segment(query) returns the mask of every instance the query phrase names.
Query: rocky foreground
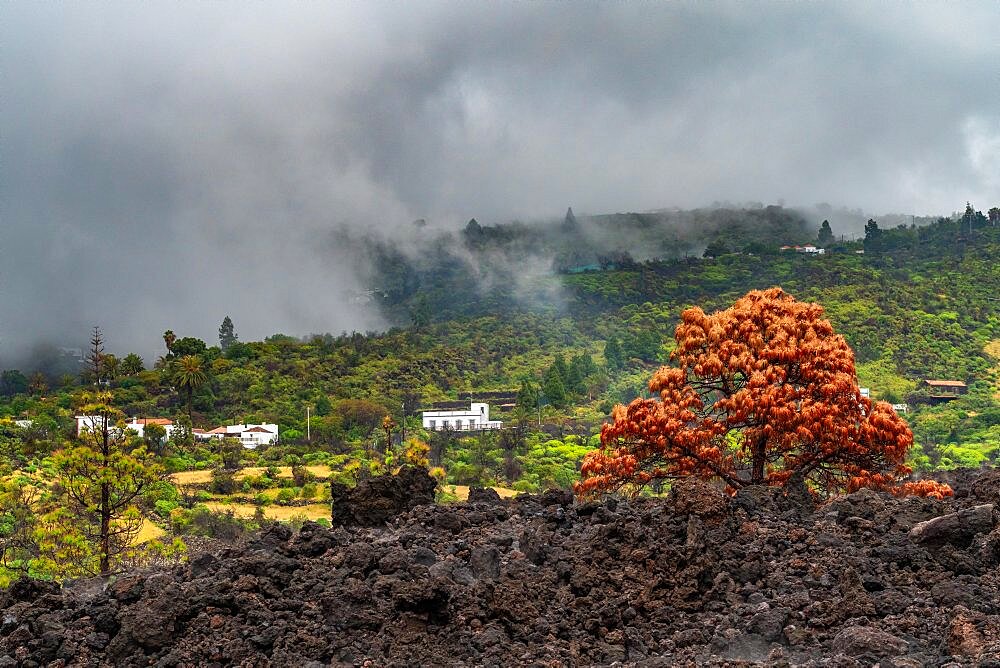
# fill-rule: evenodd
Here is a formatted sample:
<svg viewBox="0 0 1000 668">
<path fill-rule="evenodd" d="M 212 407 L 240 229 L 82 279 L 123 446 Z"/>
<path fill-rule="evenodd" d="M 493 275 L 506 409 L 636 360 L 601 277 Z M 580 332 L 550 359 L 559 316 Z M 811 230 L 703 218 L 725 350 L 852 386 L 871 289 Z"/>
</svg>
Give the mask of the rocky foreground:
<svg viewBox="0 0 1000 668">
<path fill-rule="evenodd" d="M 956 498 L 943 501 L 887 496 L 864 490 L 820 507 L 764 488 L 747 489 L 732 499 L 697 481 L 677 485 L 668 499 L 575 505 L 570 495 L 556 492 L 506 501 L 480 490 L 467 505 L 414 507 L 377 528 L 345 526 L 330 530 L 309 523 L 296 533 L 277 525 L 243 545 L 195 557 L 184 566 L 59 587 L 21 580 L 0 598 L 0 666 L 196 666 L 617 665 L 1000 666 L 1000 471 L 955 478 Z M 340 519 L 361 524 L 373 518 L 361 510 Z"/>
</svg>

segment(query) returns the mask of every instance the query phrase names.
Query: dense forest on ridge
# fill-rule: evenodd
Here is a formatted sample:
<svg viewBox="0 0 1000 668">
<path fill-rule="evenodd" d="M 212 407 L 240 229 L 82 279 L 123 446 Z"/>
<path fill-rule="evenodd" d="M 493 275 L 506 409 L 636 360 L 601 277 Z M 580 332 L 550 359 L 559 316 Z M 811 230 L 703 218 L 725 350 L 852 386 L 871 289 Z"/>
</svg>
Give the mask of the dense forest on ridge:
<svg viewBox="0 0 1000 668">
<path fill-rule="evenodd" d="M 496 485 L 522 491 L 571 486 L 613 405 L 643 395 L 651 373 L 670 358 L 674 328 L 684 308 L 723 309 L 748 290 L 779 286 L 801 301 L 816 301 L 855 352 L 859 381 L 877 399 L 903 405 L 915 438 L 911 464 L 919 470 L 946 469 L 995 461 L 1000 448 L 1000 311 L 1000 209 L 984 215 L 969 207 L 963 216 L 883 229 L 870 220 L 862 240 L 838 240 L 828 224 L 818 229 L 792 210 L 766 209 L 576 217 L 548 226 L 470 224 L 427 243 L 437 252 L 405 254 L 384 241 L 354 239 L 371 262 L 369 301 L 397 325 L 385 332 L 291 336 L 278 333 L 260 342 L 241 342 L 231 320 L 221 328 L 219 345 L 169 331 L 159 359 L 104 353 L 98 377 L 57 349 L 40 348 L 33 368 L 4 369 L 0 378 L 0 436 L 7 498 L 26 484 L 46 489 L 56 474 L 54 459 L 72 438 L 81 398 L 95 386 L 112 391 L 113 407 L 128 417 L 164 417 L 198 429 L 236 423 L 277 423 L 280 444 L 243 452 L 184 438 L 146 437 L 142 444 L 165 473 L 216 471 L 210 482 L 192 491 L 166 481 L 143 492 L 153 520 L 169 532 L 218 531 L 219 525 L 198 502 L 216 500 L 292 506 L 323 502 L 325 478 L 351 482 L 404 461 L 428 462 L 444 482 L 456 485 Z M 421 428 L 419 409 L 492 391 L 517 396 L 513 406 L 492 408 L 509 429 L 491 433 L 427 432 Z M 934 401 L 922 383 L 929 378 L 966 382 L 969 392 L 950 402 Z M 822 254 L 780 248 L 807 244 L 825 248 Z M 222 474 L 256 466 L 252 473 Z M 105 345 L 116 348 L 112 331 Z"/>
</svg>

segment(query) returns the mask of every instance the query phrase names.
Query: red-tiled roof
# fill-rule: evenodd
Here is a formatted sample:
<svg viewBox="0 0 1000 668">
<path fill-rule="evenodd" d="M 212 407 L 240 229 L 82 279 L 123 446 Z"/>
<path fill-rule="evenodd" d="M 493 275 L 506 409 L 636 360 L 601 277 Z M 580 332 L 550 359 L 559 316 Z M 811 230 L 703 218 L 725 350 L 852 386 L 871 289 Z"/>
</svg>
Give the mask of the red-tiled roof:
<svg viewBox="0 0 1000 668">
<path fill-rule="evenodd" d="M 952 380 L 926 380 L 925 382 L 929 385 L 939 387 L 967 387 L 966 383 L 960 381 Z"/>
<path fill-rule="evenodd" d="M 257 426 L 252 428 L 244 430 L 244 433 L 249 432 L 261 433 L 261 432 L 270 434 L 274 432 L 261 427 Z"/>
<path fill-rule="evenodd" d="M 172 420 L 164 418 L 134 418 L 134 424 L 152 425 L 153 424 L 164 426 L 172 425 L 174 424 Z"/>
</svg>

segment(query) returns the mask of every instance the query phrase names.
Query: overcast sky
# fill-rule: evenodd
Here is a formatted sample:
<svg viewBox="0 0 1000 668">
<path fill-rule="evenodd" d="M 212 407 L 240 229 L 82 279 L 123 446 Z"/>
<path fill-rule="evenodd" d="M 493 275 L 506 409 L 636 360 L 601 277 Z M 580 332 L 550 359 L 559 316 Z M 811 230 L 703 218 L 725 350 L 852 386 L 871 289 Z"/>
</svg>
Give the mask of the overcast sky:
<svg viewBox="0 0 1000 668">
<path fill-rule="evenodd" d="M 340 267 L 328 234 L 333 225 L 405 230 L 416 217 L 446 226 L 475 216 L 483 223 L 561 215 L 567 206 L 589 213 L 705 205 L 717 200 L 833 204 L 880 212 L 948 214 L 970 200 L 981 210 L 1000 204 L 1000 8 L 990 1 L 954 3 L 599 3 L 297 3 L 193 2 L 7 3 L 2 24 L 0 339 L 9 344 L 41 336 L 83 339 L 90 325 L 102 324 L 113 350 L 155 351 L 165 328 L 213 342 L 222 316 L 231 314 L 242 337 L 378 328 L 379 318 L 343 298 L 359 281 Z"/>
</svg>

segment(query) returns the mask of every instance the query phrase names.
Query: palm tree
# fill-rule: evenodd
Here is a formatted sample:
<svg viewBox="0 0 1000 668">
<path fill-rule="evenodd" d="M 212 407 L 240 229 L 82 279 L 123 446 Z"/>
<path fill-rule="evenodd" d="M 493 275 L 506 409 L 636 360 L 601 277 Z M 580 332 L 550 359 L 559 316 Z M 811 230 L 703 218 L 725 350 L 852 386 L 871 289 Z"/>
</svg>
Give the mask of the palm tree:
<svg viewBox="0 0 1000 668">
<path fill-rule="evenodd" d="M 173 381 L 178 390 L 184 389 L 187 393 L 188 417 L 192 418 L 193 393 L 207 382 L 208 378 L 204 370 L 201 358 L 194 355 L 188 355 L 178 359 L 173 374 Z"/>
</svg>

